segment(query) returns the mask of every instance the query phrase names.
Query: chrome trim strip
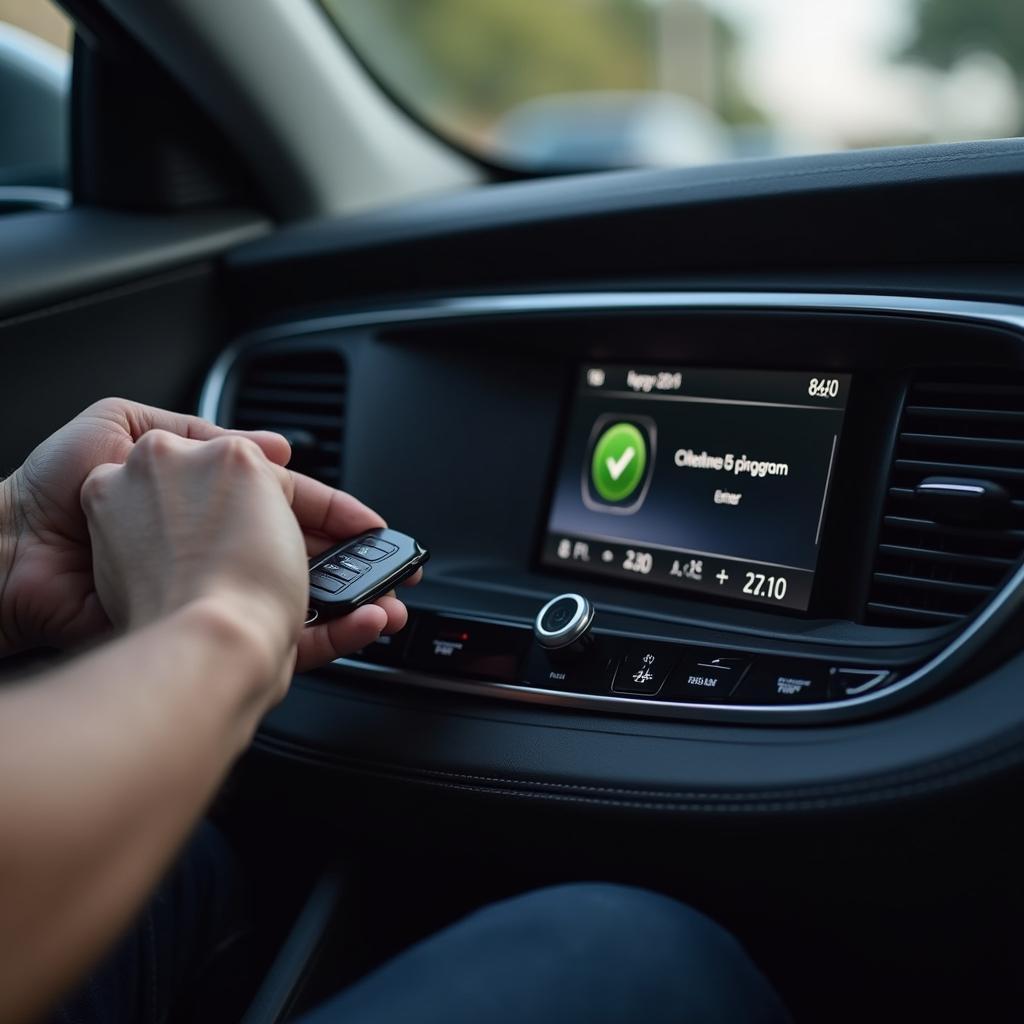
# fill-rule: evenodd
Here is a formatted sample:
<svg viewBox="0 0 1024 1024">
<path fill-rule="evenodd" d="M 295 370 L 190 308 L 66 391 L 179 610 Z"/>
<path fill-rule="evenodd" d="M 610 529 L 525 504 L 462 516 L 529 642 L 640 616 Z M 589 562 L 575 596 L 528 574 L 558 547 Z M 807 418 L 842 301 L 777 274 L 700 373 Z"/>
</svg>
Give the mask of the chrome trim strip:
<svg viewBox="0 0 1024 1024">
<path fill-rule="evenodd" d="M 580 292 L 452 297 L 417 301 L 411 304 L 359 309 L 268 326 L 244 333 L 224 350 L 208 372 L 199 401 L 199 416 L 216 422 L 220 399 L 232 365 L 246 347 L 338 330 L 457 318 L 527 315 L 539 313 L 720 310 L 725 311 L 785 311 L 880 314 L 972 322 L 1024 329 L 1024 307 L 1001 303 L 920 297 L 832 293 L 654 291 L 646 292 Z"/>
<path fill-rule="evenodd" d="M 1024 307 L 1004 303 L 924 297 L 834 293 L 623 291 L 461 296 L 348 311 L 255 329 L 239 337 L 222 352 L 206 376 L 199 402 L 199 415 L 211 421 L 217 421 L 224 389 L 236 360 L 249 347 L 341 330 L 451 319 L 499 317 L 552 313 L 725 311 L 810 312 L 900 316 L 1008 327 L 1024 335 Z M 916 693 L 947 680 L 949 673 L 967 664 L 1024 607 L 1024 564 L 940 653 L 918 670 L 875 691 L 838 701 L 783 707 L 680 703 L 622 697 L 583 695 L 485 681 L 442 678 L 341 658 L 335 664 L 362 675 L 383 675 L 417 686 L 560 706 L 661 716 L 763 723 L 769 720 L 808 723 L 839 720 L 877 711 L 905 702 Z"/>
<path fill-rule="evenodd" d="M 920 483 L 917 487 L 918 490 L 926 490 L 940 492 L 961 492 L 981 494 L 985 494 L 985 488 L 980 486 L 951 484 Z"/>
</svg>

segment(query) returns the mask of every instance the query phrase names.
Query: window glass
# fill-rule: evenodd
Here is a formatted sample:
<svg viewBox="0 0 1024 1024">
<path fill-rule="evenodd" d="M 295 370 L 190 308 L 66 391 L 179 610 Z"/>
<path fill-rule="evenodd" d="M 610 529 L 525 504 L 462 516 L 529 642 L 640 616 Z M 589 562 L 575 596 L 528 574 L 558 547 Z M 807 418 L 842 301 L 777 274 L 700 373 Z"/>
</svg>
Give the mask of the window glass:
<svg viewBox="0 0 1024 1024">
<path fill-rule="evenodd" d="M 70 51 L 73 35 L 71 24 L 59 8 L 43 0 L 0 0 L 0 187 L 23 186 L 62 187 L 66 185 L 68 161 L 68 96 L 70 85 Z"/>
<path fill-rule="evenodd" d="M 1024 60 L 1024 2 L 1020 0 L 322 0 L 328 12 L 371 69 L 404 105 L 447 137 L 496 161 L 539 171 L 575 168 L 688 164 L 735 158 L 1018 135 L 1021 131 Z"/>
</svg>

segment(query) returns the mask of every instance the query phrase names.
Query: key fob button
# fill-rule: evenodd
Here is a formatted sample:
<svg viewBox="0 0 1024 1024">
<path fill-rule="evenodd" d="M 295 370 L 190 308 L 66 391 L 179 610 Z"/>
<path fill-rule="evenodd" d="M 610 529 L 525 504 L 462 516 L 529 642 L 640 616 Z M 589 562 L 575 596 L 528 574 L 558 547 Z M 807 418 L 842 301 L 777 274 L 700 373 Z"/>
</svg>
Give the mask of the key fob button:
<svg viewBox="0 0 1024 1024">
<path fill-rule="evenodd" d="M 387 557 L 388 553 L 382 549 L 367 543 L 358 542 L 345 549 L 345 552 L 354 555 L 371 562 L 377 561 Z"/>
<path fill-rule="evenodd" d="M 361 575 L 370 569 L 370 565 L 351 557 L 343 557 L 339 560 L 341 566 L 346 569 Z"/>
<path fill-rule="evenodd" d="M 323 591 L 334 594 L 339 592 L 347 586 L 346 582 L 324 573 L 315 572 L 310 575 L 310 582 L 312 586 Z"/>
<path fill-rule="evenodd" d="M 334 562 L 328 562 L 318 567 L 318 571 L 337 578 L 345 582 L 350 582 L 358 577 L 359 573 L 345 567 Z"/>
</svg>

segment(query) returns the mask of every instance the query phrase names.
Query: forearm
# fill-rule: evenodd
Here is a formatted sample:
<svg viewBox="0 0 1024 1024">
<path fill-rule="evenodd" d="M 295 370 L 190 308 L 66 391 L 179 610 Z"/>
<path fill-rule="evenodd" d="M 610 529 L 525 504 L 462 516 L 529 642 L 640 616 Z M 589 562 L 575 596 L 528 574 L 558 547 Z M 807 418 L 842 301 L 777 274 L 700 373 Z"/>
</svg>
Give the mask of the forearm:
<svg viewBox="0 0 1024 1024">
<path fill-rule="evenodd" d="M 206 603 L 190 606 L 170 618 L 111 643 L 55 671 L 0 692 L 0 1022 L 29 1020 L 83 974 L 105 951 L 138 910 L 252 734 L 262 709 L 254 679 L 267 663 L 252 632 Z"/>
</svg>

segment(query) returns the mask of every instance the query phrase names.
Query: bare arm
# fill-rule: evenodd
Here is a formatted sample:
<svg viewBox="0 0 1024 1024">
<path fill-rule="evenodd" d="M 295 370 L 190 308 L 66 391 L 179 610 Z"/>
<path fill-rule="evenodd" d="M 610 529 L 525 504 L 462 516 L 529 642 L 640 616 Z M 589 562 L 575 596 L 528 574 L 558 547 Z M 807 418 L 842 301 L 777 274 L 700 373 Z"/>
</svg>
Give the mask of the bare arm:
<svg viewBox="0 0 1024 1024">
<path fill-rule="evenodd" d="M 123 930 L 160 877 L 233 762 L 246 745 L 266 704 L 267 681 L 274 673 L 270 651 L 226 601 L 199 601 L 43 676 L 0 691 L 0 1022 L 31 1021 L 95 962 Z"/>
<path fill-rule="evenodd" d="M 351 497 L 286 471 L 250 438 L 223 435 L 199 440 L 152 428 L 137 438 L 120 461 L 94 465 L 81 485 L 81 531 L 76 543 L 88 558 L 89 587 L 83 607 L 94 607 L 106 625 L 107 645 L 30 680 L 0 689 L 0 1024 L 19 1024 L 44 1011 L 102 955 L 138 910 L 269 707 L 284 697 L 295 667 L 326 662 L 404 624 L 405 606 L 390 596 L 320 628 L 303 630 L 308 589 L 306 551 L 381 520 Z M 7 598 L 15 635 L 25 621 L 47 622 L 26 613 L 43 582 L 62 579 L 52 544 L 26 544 L 22 527 L 13 569 L 25 579 Z M 43 578 L 39 557 L 55 572 Z"/>
</svg>

